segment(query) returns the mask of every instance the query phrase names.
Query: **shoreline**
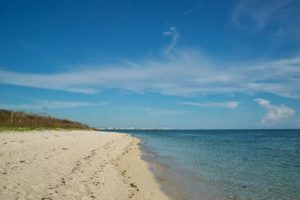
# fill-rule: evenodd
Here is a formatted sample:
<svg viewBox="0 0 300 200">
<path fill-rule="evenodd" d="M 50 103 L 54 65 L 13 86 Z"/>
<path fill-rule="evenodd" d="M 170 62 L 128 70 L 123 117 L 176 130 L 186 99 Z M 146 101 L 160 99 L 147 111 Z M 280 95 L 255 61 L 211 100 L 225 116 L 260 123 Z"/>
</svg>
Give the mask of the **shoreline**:
<svg viewBox="0 0 300 200">
<path fill-rule="evenodd" d="M 161 189 L 160 186 L 149 167 L 147 162 L 142 159 L 142 152 L 139 145 L 140 140 L 128 134 L 99 131 L 31 131 L 27 132 L 2 132 L 0 135 L 0 199 L 54 199 L 133 199 L 139 200 L 148 199 L 170 199 Z"/>
<path fill-rule="evenodd" d="M 185 200 L 190 199 L 184 184 L 182 184 L 180 179 L 175 178 L 173 177 L 177 175 L 169 168 L 171 167 L 169 164 L 163 163 L 160 160 L 154 153 L 142 148 L 141 146 L 143 154 L 142 159 L 146 162 L 148 163 L 150 171 L 153 173 L 156 180 L 161 186 L 161 190 L 165 193 L 171 198 L 169 199 L 178 200 Z"/>
<path fill-rule="evenodd" d="M 163 155 L 158 152 L 157 151 L 155 146 L 149 146 L 146 139 L 133 134 L 133 136 L 141 139 L 140 146 L 142 153 L 142 159 L 148 163 L 149 168 L 154 175 L 155 179 L 160 185 L 162 190 L 170 199 L 179 200 L 196 200 L 200 199 L 215 200 L 225 200 L 229 198 L 223 193 L 215 186 L 205 180 L 201 177 L 190 172 L 179 163 L 171 157 Z"/>
</svg>

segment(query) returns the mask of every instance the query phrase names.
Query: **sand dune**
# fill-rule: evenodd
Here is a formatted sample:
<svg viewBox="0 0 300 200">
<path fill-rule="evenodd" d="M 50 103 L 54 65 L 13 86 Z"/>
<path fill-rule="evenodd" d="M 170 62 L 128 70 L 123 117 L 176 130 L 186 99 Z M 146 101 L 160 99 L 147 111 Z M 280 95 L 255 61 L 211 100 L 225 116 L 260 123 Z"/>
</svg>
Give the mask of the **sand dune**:
<svg viewBox="0 0 300 200">
<path fill-rule="evenodd" d="M 11 199 L 37 199 L 41 200 L 52 199 L 78 199 L 82 200 L 89 199 L 96 199 L 107 200 L 114 199 L 118 200 L 129 199 L 149 199 L 162 200 L 168 198 L 160 189 L 152 174 L 149 170 L 146 162 L 141 159 L 141 152 L 138 145 L 138 139 L 126 134 L 86 131 L 34 131 L 30 132 L 2 132 L 0 135 L 0 199 L 10 200 Z"/>
</svg>

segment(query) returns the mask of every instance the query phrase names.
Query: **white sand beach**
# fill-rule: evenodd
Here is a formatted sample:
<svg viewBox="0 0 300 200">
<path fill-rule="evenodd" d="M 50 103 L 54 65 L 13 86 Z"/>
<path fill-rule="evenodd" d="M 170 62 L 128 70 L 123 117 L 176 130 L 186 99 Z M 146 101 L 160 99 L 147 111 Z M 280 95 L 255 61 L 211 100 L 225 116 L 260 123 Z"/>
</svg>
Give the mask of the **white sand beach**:
<svg viewBox="0 0 300 200">
<path fill-rule="evenodd" d="M 111 200 L 136 199 L 147 200 L 145 199 L 163 200 L 168 198 L 161 190 L 146 162 L 141 159 L 141 152 L 138 145 L 139 141 L 138 139 L 126 134 L 104 132 L 88 131 L 32 131 L 28 132 L 0 132 L 0 199 L 6 200 L 25 199 L 53 200 L 58 199 L 65 199 L 70 200 L 74 199 L 85 200 L 92 199 Z"/>
</svg>

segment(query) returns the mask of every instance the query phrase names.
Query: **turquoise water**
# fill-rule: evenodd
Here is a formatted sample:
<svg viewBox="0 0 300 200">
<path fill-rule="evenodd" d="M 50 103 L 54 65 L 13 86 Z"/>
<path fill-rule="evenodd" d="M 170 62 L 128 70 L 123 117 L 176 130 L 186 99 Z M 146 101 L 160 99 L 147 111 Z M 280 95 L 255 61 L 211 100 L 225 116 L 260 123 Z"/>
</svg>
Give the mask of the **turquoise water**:
<svg viewBox="0 0 300 200">
<path fill-rule="evenodd" d="M 158 177 L 165 186 L 165 190 L 170 193 L 174 199 L 252 199 L 276 199 L 280 200 L 291 199 L 295 200 L 300 198 L 300 130 L 187 130 L 168 130 L 160 131 L 158 130 L 136 131 L 129 130 L 128 133 L 140 138 L 143 142 L 142 146 L 145 152 L 145 159 L 149 161 L 161 165 L 163 170 L 156 170 Z"/>
</svg>

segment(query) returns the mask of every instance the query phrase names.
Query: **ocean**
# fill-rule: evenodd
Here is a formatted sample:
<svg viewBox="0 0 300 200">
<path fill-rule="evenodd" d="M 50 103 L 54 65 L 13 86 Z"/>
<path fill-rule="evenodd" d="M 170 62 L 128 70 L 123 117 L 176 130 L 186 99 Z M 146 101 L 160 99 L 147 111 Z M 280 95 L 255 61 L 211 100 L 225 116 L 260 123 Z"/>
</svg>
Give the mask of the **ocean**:
<svg viewBox="0 0 300 200">
<path fill-rule="evenodd" d="M 197 200 L 201 199 L 216 200 L 224 200 L 228 199 L 241 200 L 260 200 L 264 199 L 285 200 L 300 200 L 300 130 L 129 130 L 125 131 L 123 130 L 119 132 L 126 132 L 141 139 L 142 143 L 143 157 L 146 161 L 150 163 L 151 168 L 162 187 L 162 189 L 174 199 L 179 200 Z"/>
</svg>

